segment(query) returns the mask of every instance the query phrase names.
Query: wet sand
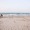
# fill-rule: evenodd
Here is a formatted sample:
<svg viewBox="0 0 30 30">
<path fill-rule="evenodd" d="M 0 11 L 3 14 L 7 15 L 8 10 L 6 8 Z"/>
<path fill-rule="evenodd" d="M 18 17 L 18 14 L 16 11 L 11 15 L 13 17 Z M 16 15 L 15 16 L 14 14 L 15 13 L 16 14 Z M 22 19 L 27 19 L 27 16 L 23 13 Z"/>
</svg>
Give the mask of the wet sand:
<svg viewBox="0 0 30 30">
<path fill-rule="evenodd" d="M 23 16 L 17 17 L 13 16 L 15 17 L 7 17 L 9 18 L 6 17 L 0 18 L 0 30 L 30 30 L 30 16 Z"/>
</svg>

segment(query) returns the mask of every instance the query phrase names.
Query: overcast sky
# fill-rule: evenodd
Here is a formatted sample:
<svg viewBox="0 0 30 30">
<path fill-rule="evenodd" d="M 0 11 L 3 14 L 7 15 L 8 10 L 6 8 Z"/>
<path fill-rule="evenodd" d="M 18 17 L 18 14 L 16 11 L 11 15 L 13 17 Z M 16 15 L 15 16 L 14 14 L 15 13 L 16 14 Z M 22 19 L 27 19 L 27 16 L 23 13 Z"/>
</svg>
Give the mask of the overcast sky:
<svg viewBox="0 0 30 30">
<path fill-rule="evenodd" d="M 30 0 L 0 0 L 0 12 L 21 12 L 30 13 Z"/>
</svg>

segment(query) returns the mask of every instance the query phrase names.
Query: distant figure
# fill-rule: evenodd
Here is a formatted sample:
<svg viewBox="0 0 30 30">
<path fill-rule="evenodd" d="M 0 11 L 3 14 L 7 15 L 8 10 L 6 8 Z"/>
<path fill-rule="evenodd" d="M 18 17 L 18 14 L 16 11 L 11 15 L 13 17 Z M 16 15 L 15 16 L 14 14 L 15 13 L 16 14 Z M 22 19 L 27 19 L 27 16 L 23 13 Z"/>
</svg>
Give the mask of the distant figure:
<svg viewBox="0 0 30 30">
<path fill-rule="evenodd" d="M 3 16 L 2 13 L 1 16 Z"/>
<path fill-rule="evenodd" d="M 0 14 L 0 18 L 4 17 L 2 16 L 4 15 Z"/>
</svg>

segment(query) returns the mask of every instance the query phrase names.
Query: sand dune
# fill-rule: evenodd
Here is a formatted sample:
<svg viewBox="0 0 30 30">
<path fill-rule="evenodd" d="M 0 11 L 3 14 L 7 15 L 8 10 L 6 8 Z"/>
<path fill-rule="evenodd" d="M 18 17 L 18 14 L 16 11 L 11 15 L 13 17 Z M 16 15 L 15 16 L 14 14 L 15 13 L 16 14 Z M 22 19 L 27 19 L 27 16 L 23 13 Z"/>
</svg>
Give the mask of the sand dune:
<svg viewBox="0 0 30 30">
<path fill-rule="evenodd" d="M 18 17 L 12 16 L 14 17 L 10 17 L 6 18 L 8 17 L 4 18 L 5 17 L 1 18 L 0 19 L 0 30 L 30 30 L 30 16 L 16 16 Z"/>
</svg>

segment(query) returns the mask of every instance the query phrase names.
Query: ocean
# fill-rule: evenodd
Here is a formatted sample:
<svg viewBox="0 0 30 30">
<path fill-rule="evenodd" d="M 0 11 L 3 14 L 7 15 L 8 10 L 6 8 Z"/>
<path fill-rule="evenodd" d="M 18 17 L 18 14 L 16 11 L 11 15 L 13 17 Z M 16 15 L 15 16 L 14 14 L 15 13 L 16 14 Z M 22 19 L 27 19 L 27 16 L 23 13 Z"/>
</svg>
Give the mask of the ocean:
<svg viewBox="0 0 30 30">
<path fill-rule="evenodd" d="M 30 16 L 30 13 L 0 13 L 0 16 L 2 14 L 4 16 L 8 16 L 6 17 L 11 16 Z"/>
</svg>

